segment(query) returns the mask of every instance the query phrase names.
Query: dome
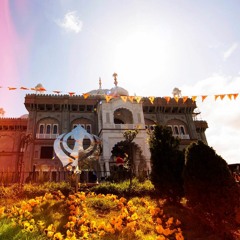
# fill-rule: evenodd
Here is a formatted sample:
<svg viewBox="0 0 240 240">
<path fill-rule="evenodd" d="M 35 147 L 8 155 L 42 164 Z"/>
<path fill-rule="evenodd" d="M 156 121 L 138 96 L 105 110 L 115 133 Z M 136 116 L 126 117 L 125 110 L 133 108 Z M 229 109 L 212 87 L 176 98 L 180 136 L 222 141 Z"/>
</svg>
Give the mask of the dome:
<svg viewBox="0 0 240 240">
<path fill-rule="evenodd" d="M 30 114 L 25 114 L 19 117 L 22 119 L 27 119 L 29 115 Z"/>
<path fill-rule="evenodd" d="M 89 96 L 100 96 L 108 94 L 109 90 L 110 89 L 95 89 L 97 90 L 92 90 L 89 92 L 87 93 L 91 95 Z"/>
<path fill-rule="evenodd" d="M 129 96 L 129 94 L 127 90 L 121 87 L 117 86 L 116 86 L 110 90 L 110 95 L 115 96 Z"/>
</svg>

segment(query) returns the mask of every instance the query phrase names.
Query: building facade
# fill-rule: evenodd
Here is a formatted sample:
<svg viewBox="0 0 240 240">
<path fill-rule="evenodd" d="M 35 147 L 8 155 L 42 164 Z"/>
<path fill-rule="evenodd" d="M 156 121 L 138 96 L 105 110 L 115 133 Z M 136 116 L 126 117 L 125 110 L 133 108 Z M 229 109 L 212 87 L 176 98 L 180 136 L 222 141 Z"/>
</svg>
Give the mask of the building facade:
<svg viewBox="0 0 240 240">
<path fill-rule="evenodd" d="M 74 96 L 65 95 L 27 94 L 25 97 L 25 106 L 29 113 L 27 117 L 12 119 L 0 118 L 0 172 L 9 169 L 19 171 L 19 163 L 25 172 L 51 172 L 51 178 L 56 180 L 57 172 L 63 170 L 61 161 L 56 157 L 53 147 L 55 139 L 61 134 L 70 132 L 78 123 L 90 133 L 100 137 L 102 144 L 102 151 L 96 171 L 99 171 L 102 177 L 110 175 L 111 169 L 115 164 L 116 160 L 112 153 L 113 148 L 117 146 L 120 142 L 124 141 L 123 135 L 124 131 L 138 129 L 139 131 L 134 141 L 134 150 L 133 154 L 134 170 L 136 174 L 140 171 L 151 171 L 150 154 L 148 143 L 148 132 L 152 130 L 155 124 L 159 124 L 167 126 L 171 128 L 174 136 L 181 139 L 180 147 L 183 149 L 189 145 L 193 141 L 201 140 L 207 144 L 205 132 L 208 126 L 206 122 L 196 120 L 196 102 L 189 98 L 184 100 L 181 96 L 168 99 L 161 97 L 157 97 L 153 99 L 135 97 L 129 96 L 127 90 L 118 86 L 117 77 L 115 74 L 114 79 L 114 87 L 110 89 L 101 89 L 101 81 L 99 81 L 99 89 L 90 91 L 86 95 Z M 31 136 L 31 140 L 25 136 Z"/>
</svg>

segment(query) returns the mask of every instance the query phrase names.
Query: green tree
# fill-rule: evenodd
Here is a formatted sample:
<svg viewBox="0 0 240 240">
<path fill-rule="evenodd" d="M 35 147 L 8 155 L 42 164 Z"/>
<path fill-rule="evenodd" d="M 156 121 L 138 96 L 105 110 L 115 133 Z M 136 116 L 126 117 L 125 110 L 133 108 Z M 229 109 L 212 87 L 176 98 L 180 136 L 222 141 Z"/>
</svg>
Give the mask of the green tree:
<svg viewBox="0 0 240 240">
<path fill-rule="evenodd" d="M 133 141 L 136 137 L 140 130 L 136 129 L 132 129 L 134 130 L 127 130 L 123 132 L 123 136 L 125 140 L 120 142 L 117 146 L 113 148 L 112 152 L 111 152 L 113 156 L 117 157 L 121 157 L 124 161 L 124 167 L 121 167 L 123 166 L 117 168 L 117 171 L 115 171 L 115 175 L 116 177 L 113 176 L 115 181 L 117 180 L 122 181 L 126 179 L 126 177 L 129 177 L 130 181 L 129 189 L 132 185 L 132 180 L 134 172 L 134 164 L 133 159 L 134 149 L 134 145 Z"/>
<path fill-rule="evenodd" d="M 239 187 L 233 178 L 226 162 L 221 156 L 217 155 L 214 149 L 200 141 L 197 143 L 192 143 L 187 149 L 185 157 L 184 184 L 185 194 L 192 209 L 202 217 L 209 220 L 213 226 L 219 228 L 219 225 L 225 225 L 225 221 L 231 222 L 235 222 L 237 210 L 239 209 L 240 197 Z"/>
<path fill-rule="evenodd" d="M 150 136 L 149 142 L 151 155 L 151 161 L 152 167 L 151 176 L 151 180 L 157 190 L 164 196 L 176 201 L 180 199 L 183 194 L 183 182 L 182 175 L 184 164 L 184 156 L 183 152 L 179 150 L 180 139 L 172 137 L 172 131 L 168 127 L 157 125 L 154 129 Z"/>
</svg>

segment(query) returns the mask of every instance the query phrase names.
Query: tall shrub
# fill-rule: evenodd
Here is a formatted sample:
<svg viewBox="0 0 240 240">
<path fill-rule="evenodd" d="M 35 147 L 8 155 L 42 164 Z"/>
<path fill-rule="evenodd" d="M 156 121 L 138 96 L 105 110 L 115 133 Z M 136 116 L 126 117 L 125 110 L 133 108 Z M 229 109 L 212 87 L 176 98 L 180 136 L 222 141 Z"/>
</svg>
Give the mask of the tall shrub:
<svg viewBox="0 0 240 240">
<path fill-rule="evenodd" d="M 239 207 L 240 199 L 239 187 L 232 176 L 227 164 L 225 160 L 221 156 L 217 155 L 214 149 L 199 141 L 198 143 L 194 143 L 189 146 L 186 152 L 185 159 L 184 182 L 185 193 L 189 203 L 199 214 L 204 214 L 215 224 L 220 224 L 224 221 L 234 221 L 236 215 L 236 211 Z"/>
<path fill-rule="evenodd" d="M 183 191 L 183 185 L 182 174 L 184 163 L 184 157 L 183 152 L 179 151 L 179 147 L 180 141 L 172 136 L 172 131 L 168 127 L 157 125 L 153 131 L 150 135 L 149 143 L 150 147 L 152 171 L 151 172 L 151 180 L 153 184 L 158 191 L 165 196 L 175 200 L 179 199 L 182 195 Z"/>
</svg>

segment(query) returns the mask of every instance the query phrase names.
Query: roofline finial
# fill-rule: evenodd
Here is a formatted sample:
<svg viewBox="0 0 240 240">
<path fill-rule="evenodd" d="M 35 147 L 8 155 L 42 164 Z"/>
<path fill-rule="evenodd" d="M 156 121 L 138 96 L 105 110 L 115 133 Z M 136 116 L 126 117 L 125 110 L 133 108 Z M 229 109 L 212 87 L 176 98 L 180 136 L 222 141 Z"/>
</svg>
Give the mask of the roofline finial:
<svg viewBox="0 0 240 240">
<path fill-rule="evenodd" d="M 118 81 L 117 80 L 117 78 L 118 74 L 114 72 L 113 75 L 114 79 L 114 83 L 117 88 Z"/>
<path fill-rule="evenodd" d="M 99 77 L 99 89 L 103 88 L 102 87 L 102 84 L 101 77 Z"/>
</svg>

